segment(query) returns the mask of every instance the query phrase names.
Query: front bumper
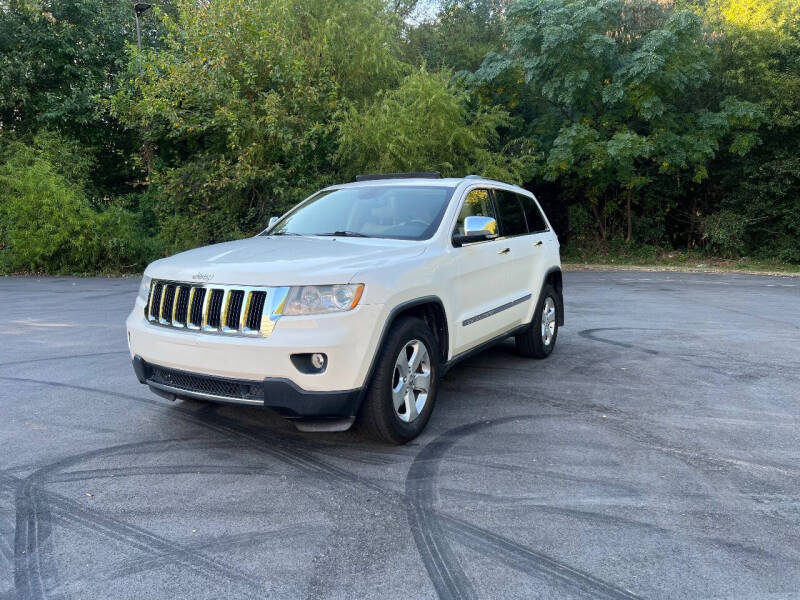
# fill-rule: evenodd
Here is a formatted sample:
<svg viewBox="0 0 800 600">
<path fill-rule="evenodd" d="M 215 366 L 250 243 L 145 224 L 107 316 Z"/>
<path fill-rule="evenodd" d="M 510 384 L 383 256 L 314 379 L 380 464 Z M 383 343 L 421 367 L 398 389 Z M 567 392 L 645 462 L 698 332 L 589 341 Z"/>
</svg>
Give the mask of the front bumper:
<svg viewBox="0 0 800 600">
<path fill-rule="evenodd" d="M 139 356 L 133 356 L 133 367 L 139 382 L 150 386 L 151 390 L 161 396 L 172 400 L 185 397 L 224 403 L 255 405 L 275 410 L 289 417 L 349 418 L 355 416 L 361 400 L 361 389 L 327 392 L 304 390 L 288 379 L 280 378 L 266 378 L 260 381 L 223 378 L 171 369 L 148 363 Z"/>
<path fill-rule="evenodd" d="M 126 323 L 131 358 L 138 355 L 146 362 L 172 369 L 224 378 L 259 381 L 269 378 L 288 379 L 304 390 L 313 391 L 342 391 L 363 387 L 382 329 L 383 309 L 382 305 L 362 305 L 349 312 L 297 317 L 281 317 L 268 337 L 201 333 L 184 329 L 176 329 L 148 322 L 143 316 L 144 305 L 138 300 Z M 323 373 L 302 372 L 292 361 L 291 355 L 317 352 L 327 354 L 327 366 Z"/>
</svg>

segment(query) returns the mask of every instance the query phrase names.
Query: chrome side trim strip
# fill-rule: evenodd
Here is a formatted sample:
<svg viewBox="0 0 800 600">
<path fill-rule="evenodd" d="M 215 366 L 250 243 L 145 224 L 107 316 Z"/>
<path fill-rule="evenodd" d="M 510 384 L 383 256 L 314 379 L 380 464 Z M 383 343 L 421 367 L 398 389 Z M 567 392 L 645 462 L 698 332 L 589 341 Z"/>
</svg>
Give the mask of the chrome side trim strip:
<svg viewBox="0 0 800 600">
<path fill-rule="evenodd" d="M 529 293 L 522 297 L 487 311 L 474 316 L 462 321 L 462 326 L 467 326 L 474 323 L 504 311 L 529 300 L 533 295 Z"/>
</svg>

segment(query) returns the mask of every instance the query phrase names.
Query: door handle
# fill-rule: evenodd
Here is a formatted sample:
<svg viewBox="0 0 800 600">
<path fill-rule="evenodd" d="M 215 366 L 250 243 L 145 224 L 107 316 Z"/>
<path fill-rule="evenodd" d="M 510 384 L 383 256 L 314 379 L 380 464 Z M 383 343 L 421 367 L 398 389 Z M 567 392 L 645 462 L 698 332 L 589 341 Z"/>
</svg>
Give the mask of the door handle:
<svg viewBox="0 0 800 600">
<path fill-rule="evenodd" d="M 498 254 L 507 254 L 511 252 L 511 249 L 507 247 L 499 251 Z"/>
<path fill-rule="evenodd" d="M 535 247 L 542 246 L 543 242 L 540 240 L 533 244 Z"/>
</svg>

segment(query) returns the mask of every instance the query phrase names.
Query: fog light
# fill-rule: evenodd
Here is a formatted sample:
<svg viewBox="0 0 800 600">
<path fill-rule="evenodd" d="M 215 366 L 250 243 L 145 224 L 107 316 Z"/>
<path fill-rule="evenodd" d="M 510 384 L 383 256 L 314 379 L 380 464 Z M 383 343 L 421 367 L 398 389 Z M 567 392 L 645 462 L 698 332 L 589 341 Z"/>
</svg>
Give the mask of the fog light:
<svg viewBox="0 0 800 600">
<path fill-rule="evenodd" d="M 315 353 L 311 355 L 311 363 L 314 368 L 320 370 L 325 366 L 325 355 L 320 353 Z"/>
<path fill-rule="evenodd" d="M 301 373 L 313 375 L 324 373 L 327 367 L 327 355 L 323 353 L 300 353 L 290 355 L 290 359 L 294 365 Z"/>
</svg>

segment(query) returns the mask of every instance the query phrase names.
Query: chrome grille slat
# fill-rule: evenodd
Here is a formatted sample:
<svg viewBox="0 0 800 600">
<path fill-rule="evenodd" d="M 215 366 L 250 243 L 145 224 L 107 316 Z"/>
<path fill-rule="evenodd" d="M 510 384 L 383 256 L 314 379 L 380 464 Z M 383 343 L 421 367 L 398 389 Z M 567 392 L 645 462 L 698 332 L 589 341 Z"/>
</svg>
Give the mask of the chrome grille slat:
<svg viewBox="0 0 800 600">
<path fill-rule="evenodd" d="M 190 329 L 196 329 L 193 324 L 192 317 L 194 303 L 196 292 L 198 288 L 191 286 L 189 288 L 189 293 L 187 302 L 186 319 L 186 327 Z"/>
<path fill-rule="evenodd" d="M 144 316 L 151 324 L 167 327 L 205 333 L 254 337 L 268 337 L 272 331 L 283 307 L 283 303 L 288 293 L 289 287 L 261 288 L 159 280 L 152 281 Z"/>
<path fill-rule="evenodd" d="M 254 291 L 247 289 L 243 291 L 242 306 L 239 315 L 239 330 L 245 332 L 247 324 L 247 318 Z"/>
</svg>

